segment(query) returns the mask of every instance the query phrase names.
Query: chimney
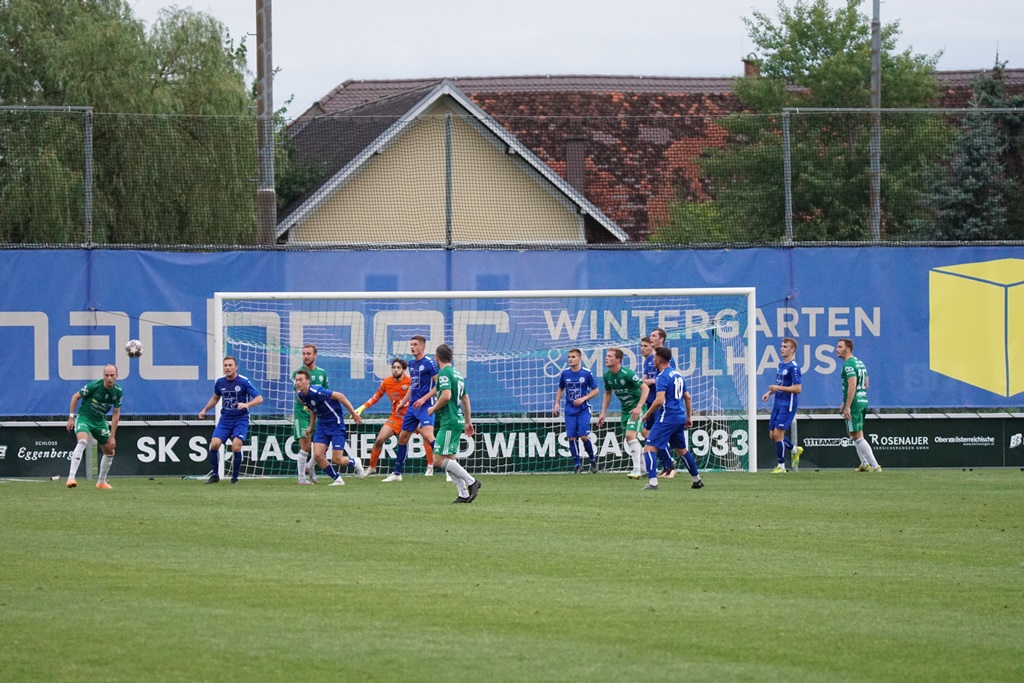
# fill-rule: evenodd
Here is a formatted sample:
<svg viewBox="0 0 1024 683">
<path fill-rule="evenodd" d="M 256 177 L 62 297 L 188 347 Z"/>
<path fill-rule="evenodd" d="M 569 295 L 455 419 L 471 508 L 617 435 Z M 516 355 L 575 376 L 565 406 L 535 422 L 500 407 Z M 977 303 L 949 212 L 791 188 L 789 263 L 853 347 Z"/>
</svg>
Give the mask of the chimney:
<svg viewBox="0 0 1024 683">
<path fill-rule="evenodd" d="M 566 178 L 570 185 L 585 197 L 586 181 L 586 137 L 577 135 L 566 138 Z"/>
<path fill-rule="evenodd" d="M 744 67 L 744 78 L 758 78 L 760 75 L 760 69 L 759 62 L 753 53 L 751 53 L 742 60 Z"/>
</svg>

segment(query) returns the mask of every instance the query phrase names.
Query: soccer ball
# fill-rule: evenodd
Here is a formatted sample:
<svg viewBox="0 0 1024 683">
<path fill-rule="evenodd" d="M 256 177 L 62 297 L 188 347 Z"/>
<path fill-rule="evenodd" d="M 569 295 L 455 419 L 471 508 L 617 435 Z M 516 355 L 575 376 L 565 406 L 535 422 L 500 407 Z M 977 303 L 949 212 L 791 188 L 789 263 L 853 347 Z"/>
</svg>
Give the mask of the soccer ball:
<svg viewBox="0 0 1024 683">
<path fill-rule="evenodd" d="M 129 357 L 136 358 L 141 356 L 143 352 L 143 344 L 138 340 L 134 339 L 127 342 L 125 346 L 126 353 Z"/>
</svg>

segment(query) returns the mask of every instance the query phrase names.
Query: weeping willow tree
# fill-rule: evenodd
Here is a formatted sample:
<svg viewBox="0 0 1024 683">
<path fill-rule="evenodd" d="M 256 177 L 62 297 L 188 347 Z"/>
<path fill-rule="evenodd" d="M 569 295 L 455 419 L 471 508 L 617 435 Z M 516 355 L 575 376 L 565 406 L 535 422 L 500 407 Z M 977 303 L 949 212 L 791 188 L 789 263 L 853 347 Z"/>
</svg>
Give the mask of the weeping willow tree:
<svg viewBox="0 0 1024 683">
<path fill-rule="evenodd" d="M 80 244 L 84 241 L 87 189 L 92 203 L 92 242 L 99 244 L 251 244 L 255 234 L 256 132 L 251 91 L 246 87 L 245 44 L 235 45 L 223 24 L 205 13 L 169 8 L 149 27 L 136 18 L 125 0 L 0 0 L 0 115 L 0 241 L 17 244 L 37 243 Z M 46 111 L 17 108 L 70 106 L 92 107 L 93 182 L 86 188 L 86 114 L 80 110 Z"/>
</svg>

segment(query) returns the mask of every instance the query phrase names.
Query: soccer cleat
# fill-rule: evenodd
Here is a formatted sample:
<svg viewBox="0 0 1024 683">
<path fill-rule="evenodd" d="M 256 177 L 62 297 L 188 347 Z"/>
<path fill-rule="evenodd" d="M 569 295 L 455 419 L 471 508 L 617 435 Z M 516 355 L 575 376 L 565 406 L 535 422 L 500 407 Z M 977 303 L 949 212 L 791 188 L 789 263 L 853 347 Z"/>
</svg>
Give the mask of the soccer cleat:
<svg viewBox="0 0 1024 683">
<path fill-rule="evenodd" d="M 471 498 L 465 497 L 467 498 L 459 497 L 454 500 L 452 504 L 467 504 L 471 502 Z"/>
<path fill-rule="evenodd" d="M 221 478 L 217 474 L 213 473 L 208 478 L 205 484 L 215 484 L 219 482 Z"/>
<path fill-rule="evenodd" d="M 424 476 L 428 477 L 433 476 L 434 472 L 434 468 L 433 465 L 428 465 L 424 473 Z"/>
<path fill-rule="evenodd" d="M 230 479 L 230 483 L 233 484 L 237 484 L 239 480 L 238 479 L 237 477 L 233 477 Z"/>
<path fill-rule="evenodd" d="M 667 468 L 664 468 L 658 473 L 657 478 L 664 478 L 667 476 L 668 470 Z"/>
<path fill-rule="evenodd" d="M 307 466 L 305 472 L 306 476 L 312 483 L 316 484 L 318 480 L 315 470 L 315 461 L 311 460 Z"/>
<path fill-rule="evenodd" d="M 791 456 L 791 469 L 794 471 L 798 471 L 800 459 L 804 451 L 804 447 L 797 447 L 793 452 Z"/>
<path fill-rule="evenodd" d="M 771 474 L 785 474 L 786 470 L 784 466 L 778 465 L 771 471 Z"/>
<path fill-rule="evenodd" d="M 595 460 L 590 462 L 590 472 L 593 473 L 598 473 L 599 470 L 597 461 Z"/>
<path fill-rule="evenodd" d="M 364 479 L 367 475 L 368 473 L 366 469 L 365 468 L 361 471 L 356 473 L 357 478 L 360 479 Z"/>
<path fill-rule="evenodd" d="M 582 470 L 582 465 L 576 465 L 574 469 L 574 474 L 580 474 Z"/>
<path fill-rule="evenodd" d="M 643 476 L 642 473 L 636 472 L 630 472 L 627 476 L 627 478 L 634 480 L 638 480 L 639 479 Z"/>
<path fill-rule="evenodd" d="M 676 469 L 674 468 L 670 468 L 672 469 L 667 469 L 664 474 L 664 478 L 669 479 L 674 478 L 676 475 Z"/>
<path fill-rule="evenodd" d="M 871 470 L 871 467 L 867 464 L 866 463 L 862 463 L 859 467 L 855 469 L 855 472 L 867 472 Z"/>
<path fill-rule="evenodd" d="M 74 488 L 78 485 L 75 479 L 68 479 L 66 485 L 67 488 Z"/>
<path fill-rule="evenodd" d="M 398 482 L 402 481 L 402 474 L 391 473 L 381 481 L 383 483 Z"/>
<path fill-rule="evenodd" d="M 468 486 L 468 490 L 469 494 L 467 502 L 472 502 L 477 498 L 478 492 L 482 485 L 481 481 L 479 479 L 475 479 L 473 483 Z"/>
<path fill-rule="evenodd" d="M 329 486 L 341 486 L 345 485 L 345 482 L 340 476 L 332 482 Z"/>
<path fill-rule="evenodd" d="M 871 469 L 871 471 L 875 473 L 879 473 L 883 471 L 881 466 L 878 466 Z"/>
<path fill-rule="evenodd" d="M 371 467 L 366 468 L 366 476 L 376 475 L 376 467 L 371 466 Z"/>
<path fill-rule="evenodd" d="M 108 490 L 112 489 L 112 486 L 105 482 L 99 482 L 96 484 L 96 488 L 99 489 Z"/>
<path fill-rule="evenodd" d="M 446 472 L 446 482 L 452 482 L 453 480 L 450 473 Z"/>
<path fill-rule="evenodd" d="M 304 479 L 298 481 L 298 485 L 307 486 L 312 486 L 315 484 L 314 483 L 308 480 Z"/>
<path fill-rule="evenodd" d="M 695 482 L 692 482 L 691 487 L 691 489 L 700 489 L 705 487 L 703 480 L 699 480 Z"/>
<path fill-rule="evenodd" d="M 645 491 L 657 491 L 659 490 L 659 486 L 655 484 L 648 483 L 640 490 Z"/>
</svg>

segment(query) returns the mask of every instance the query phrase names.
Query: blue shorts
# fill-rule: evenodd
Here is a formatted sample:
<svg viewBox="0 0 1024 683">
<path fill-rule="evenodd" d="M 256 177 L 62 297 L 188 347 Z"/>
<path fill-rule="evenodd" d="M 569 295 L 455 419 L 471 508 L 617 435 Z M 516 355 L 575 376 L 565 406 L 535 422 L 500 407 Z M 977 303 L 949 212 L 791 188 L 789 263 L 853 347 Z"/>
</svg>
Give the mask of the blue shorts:
<svg viewBox="0 0 1024 683">
<path fill-rule="evenodd" d="M 411 402 L 407 409 L 402 424 L 401 431 L 415 432 L 424 426 L 433 427 L 435 422 L 435 416 L 427 413 L 428 409 L 433 402 L 428 400 L 419 408 L 414 408 Z"/>
<path fill-rule="evenodd" d="M 325 424 L 318 421 L 314 434 L 312 438 L 312 443 L 330 444 L 332 450 L 337 451 L 344 450 L 347 438 L 345 426 Z"/>
<path fill-rule="evenodd" d="M 246 440 L 249 424 L 249 414 L 236 417 L 225 417 L 222 415 L 215 428 L 212 439 L 219 439 L 223 444 L 236 438 L 242 440 Z"/>
<path fill-rule="evenodd" d="M 789 410 L 782 406 L 775 406 L 772 411 L 769 422 L 769 430 L 772 431 L 778 429 L 785 431 L 789 429 L 796 415 L 796 411 Z"/>
<path fill-rule="evenodd" d="M 568 438 L 574 438 L 584 436 L 589 436 L 591 429 L 591 421 L 592 413 L 588 410 L 575 414 L 565 413 L 565 419 L 566 433 Z"/>
<path fill-rule="evenodd" d="M 687 428 L 685 423 L 674 423 L 656 422 L 650 432 L 646 440 L 646 445 L 654 447 L 660 450 L 670 445 L 673 449 L 682 450 L 688 450 L 687 435 Z"/>
</svg>

